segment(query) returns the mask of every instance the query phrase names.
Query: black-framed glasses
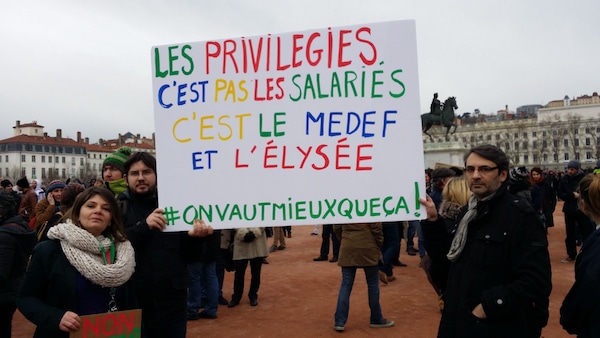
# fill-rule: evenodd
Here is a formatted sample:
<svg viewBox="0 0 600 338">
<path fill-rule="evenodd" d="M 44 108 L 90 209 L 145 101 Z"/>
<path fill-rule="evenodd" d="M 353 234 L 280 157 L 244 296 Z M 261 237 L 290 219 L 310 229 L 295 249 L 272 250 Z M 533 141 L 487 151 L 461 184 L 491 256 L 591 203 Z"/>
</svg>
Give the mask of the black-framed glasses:
<svg viewBox="0 0 600 338">
<path fill-rule="evenodd" d="M 499 168 L 498 167 L 498 166 L 493 167 L 485 166 L 476 167 L 472 166 L 467 166 L 465 169 L 465 170 L 468 174 L 472 174 L 476 172 L 474 171 L 478 171 L 479 173 L 484 175 L 489 173 Z"/>
</svg>

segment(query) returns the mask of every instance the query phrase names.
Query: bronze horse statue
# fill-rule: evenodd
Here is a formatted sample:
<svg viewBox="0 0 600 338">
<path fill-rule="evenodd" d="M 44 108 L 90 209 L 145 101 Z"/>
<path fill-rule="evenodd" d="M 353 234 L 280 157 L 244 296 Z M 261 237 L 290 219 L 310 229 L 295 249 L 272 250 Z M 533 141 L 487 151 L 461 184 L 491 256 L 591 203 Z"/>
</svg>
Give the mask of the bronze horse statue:
<svg viewBox="0 0 600 338">
<path fill-rule="evenodd" d="M 447 128 L 445 137 L 447 142 L 449 139 L 450 128 L 453 127 L 451 134 L 454 134 L 457 128 L 457 126 L 454 122 L 456 116 L 454 110 L 458 108 L 455 97 L 450 97 L 443 102 L 443 106 L 440 116 L 432 113 L 426 113 L 421 115 L 422 125 L 422 132 L 429 136 L 430 139 L 433 143 L 433 137 L 427 132 L 432 126 L 437 125 L 442 126 Z"/>
</svg>

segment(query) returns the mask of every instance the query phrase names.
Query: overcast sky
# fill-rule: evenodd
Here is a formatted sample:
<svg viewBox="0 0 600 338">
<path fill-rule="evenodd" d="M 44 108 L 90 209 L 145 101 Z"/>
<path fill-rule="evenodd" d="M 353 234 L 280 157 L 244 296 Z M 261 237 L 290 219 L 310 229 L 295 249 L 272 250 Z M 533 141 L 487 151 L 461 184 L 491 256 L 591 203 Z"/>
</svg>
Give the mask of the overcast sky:
<svg viewBox="0 0 600 338">
<path fill-rule="evenodd" d="M 43 0 L 27 1 L 3 1 L 0 7 L 0 108 L 0 139 L 11 137 L 16 120 L 26 123 L 36 120 L 52 136 L 59 127 L 63 130 L 63 136 L 75 138 L 78 130 L 92 142 L 129 131 L 149 137 L 154 130 L 150 49 L 155 45 L 290 32 L 327 27 L 395 20 L 412 19 L 416 21 L 418 52 L 421 112 L 426 112 L 434 92 L 438 92 L 441 99 L 456 95 L 460 113 L 479 109 L 484 113 L 496 112 L 508 105 L 510 111 L 521 105 L 546 103 L 566 96 L 578 96 L 600 91 L 600 0 L 586 0 L 569 2 L 554 0 L 454 1 L 400 1 L 316 0 L 293 1 L 273 0 L 205 1 L 111 0 L 95 1 Z"/>
</svg>

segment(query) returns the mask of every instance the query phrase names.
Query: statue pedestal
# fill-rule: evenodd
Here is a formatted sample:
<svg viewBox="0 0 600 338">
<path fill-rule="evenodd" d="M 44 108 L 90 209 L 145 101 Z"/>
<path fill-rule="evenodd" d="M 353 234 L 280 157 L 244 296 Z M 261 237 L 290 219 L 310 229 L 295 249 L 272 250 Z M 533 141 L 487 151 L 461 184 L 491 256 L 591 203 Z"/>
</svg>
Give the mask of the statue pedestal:
<svg viewBox="0 0 600 338">
<path fill-rule="evenodd" d="M 451 141 L 453 142 L 424 143 L 424 154 L 425 168 L 435 169 L 437 164 L 456 166 L 460 168 L 464 168 L 464 155 L 468 150 L 459 142 Z"/>
</svg>

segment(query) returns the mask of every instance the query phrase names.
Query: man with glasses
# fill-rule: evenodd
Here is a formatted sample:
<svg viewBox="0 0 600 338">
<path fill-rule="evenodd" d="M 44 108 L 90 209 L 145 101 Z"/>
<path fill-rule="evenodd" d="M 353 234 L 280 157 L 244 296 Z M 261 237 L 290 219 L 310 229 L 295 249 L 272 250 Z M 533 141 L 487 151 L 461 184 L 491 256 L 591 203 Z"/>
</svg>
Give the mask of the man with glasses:
<svg viewBox="0 0 600 338">
<path fill-rule="evenodd" d="M 465 156 L 465 171 L 472 195 L 467 206 L 463 207 L 454 230 L 447 231 L 445 223 L 438 215 L 434 202 L 429 196 L 420 200 L 427 210 L 427 219 L 421 223 L 427 246 L 447 253 L 446 257 L 451 263 L 444 300 L 445 304 L 437 337 L 540 337 L 542 328 L 547 324 L 549 299 L 551 288 L 551 270 L 545 231 L 535 212 L 527 202 L 507 193 L 507 180 L 509 162 L 507 156 L 500 148 L 492 145 L 482 145 L 471 149 Z M 445 255 L 431 255 L 439 258 Z"/>
</svg>

